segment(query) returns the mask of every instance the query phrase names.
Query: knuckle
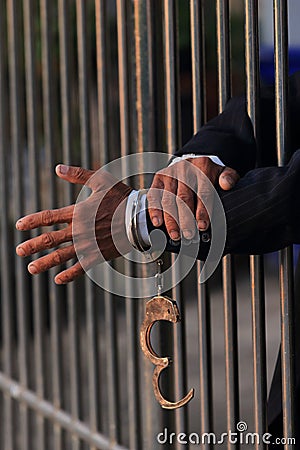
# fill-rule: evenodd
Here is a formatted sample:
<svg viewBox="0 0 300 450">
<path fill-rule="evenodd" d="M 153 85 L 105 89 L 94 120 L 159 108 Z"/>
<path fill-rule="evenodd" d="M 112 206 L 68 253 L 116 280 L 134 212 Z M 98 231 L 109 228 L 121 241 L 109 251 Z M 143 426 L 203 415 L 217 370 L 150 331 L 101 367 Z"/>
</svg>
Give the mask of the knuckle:
<svg viewBox="0 0 300 450">
<path fill-rule="evenodd" d="M 42 212 L 42 223 L 47 226 L 47 225 L 51 225 L 53 220 L 53 214 L 51 210 L 46 210 Z"/>
<path fill-rule="evenodd" d="M 167 221 L 166 219 L 165 222 L 166 228 L 168 232 L 173 231 L 179 231 L 179 227 L 176 221 L 171 219 L 170 217 Z"/>
<path fill-rule="evenodd" d="M 84 178 L 84 169 L 80 167 L 78 167 L 74 169 L 74 177 L 79 180 L 83 180 Z"/>
<path fill-rule="evenodd" d="M 43 236 L 43 243 L 46 248 L 47 248 L 51 247 L 54 243 L 54 239 L 52 234 L 50 233 L 45 233 Z"/>
<path fill-rule="evenodd" d="M 207 213 L 206 209 L 202 208 L 200 209 L 198 209 L 196 214 L 197 218 L 198 219 L 203 220 L 207 219 L 208 216 Z"/>
<path fill-rule="evenodd" d="M 155 203 L 159 202 L 157 200 L 157 192 L 156 192 L 153 190 L 149 190 L 147 194 L 147 199 L 148 203 Z"/>
<path fill-rule="evenodd" d="M 200 190 L 197 193 L 198 200 L 205 204 L 206 203 L 212 198 L 212 194 L 206 189 L 204 188 Z"/>
<path fill-rule="evenodd" d="M 182 191 L 179 193 L 178 193 L 177 197 L 179 200 L 184 202 L 185 203 L 190 203 L 192 199 L 192 196 L 190 190 L 186 190 L 188 191 Z"/>
<path fill-rule="evenodd" d="M 201 156 L 203 157 L 195 158 L 193 159 L 192 163 L 203 170 L 209 166 L 210 166 L 212 162 L 211 159 L 205 156 Z"/>
<path fill-rule="evenodd" d="M 170 192 L 174 192 L 175 194 L 177 187 L 177 179 L 174 177 L 170 177 L 169 175 L 168 180 L 168 189 Z"/>
<path fill-rule="evenodd" d="M 203 157 L 199 158 L 201 162 L 205 165 L 208 165 L 211 161 L 211 159 L 210 158 L 206 156 L 201 156 Z"/>
<path fill-rule="evenodd" d="M 168 167 L 168 166 L 158 171 L 155 176 L 154 179 L 159 182 L 164 180 L 164 178 L 172 173 L 173 167 Z"/>
<path fill-rule="evenodd" d="M 161 171 L 157 173 L 156 173 L 153 179 L 151 186 L 151 188 L 156 188 L 154 189 L 161 188 L 163 185 L 162 177 L 163 178 Z"/>
<path fill-rule="evenodd" d="M 169 208 L 173 208 L 174 206 L 174 199 L 170 197 L 172 196 L 166 195 L 166 196 L 164 195 L 162 199 L 162 205 L 163 209 Z"/>
<path fill-rule="evenodd" d="M 151 218 L 152 218 L 156 216 L 161 215 L 161 208 L 157 207 L 156 208 L 154 204 L 148 211 L 149 211 L 149 214 Z"/>
<path fill-rule="evenodd" d="M 164 221 L 168 229 L 170 227 L 168 226 L 178 225 L 178 221 L 177 216 L 176 216 L 172 214 L 164 214 Z"/>
<path fill-rule="evenodd" d="M 62 260 L 61 255 L 59 251 L 55 251 L 52 256 L 52 260 L 55 265 L 60 265 Z"/>
</svg>

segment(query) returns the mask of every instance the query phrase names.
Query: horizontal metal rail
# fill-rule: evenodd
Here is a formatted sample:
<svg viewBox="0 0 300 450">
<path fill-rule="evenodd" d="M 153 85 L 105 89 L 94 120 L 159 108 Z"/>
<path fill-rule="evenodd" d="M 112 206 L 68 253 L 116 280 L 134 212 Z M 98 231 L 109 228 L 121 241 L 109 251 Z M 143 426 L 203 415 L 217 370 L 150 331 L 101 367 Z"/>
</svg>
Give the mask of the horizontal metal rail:
<svg viewBox="0 0 300 450">
<path fill-rule="evenodd" d="M 9 395 L 20 403 L 42 415 L 45 419 L 49 419 L 53 422 L 59 424 L 64 430 L 69 431 L 72 435 L 101 450 L 126 450 L 126 448 L 111 441 L 103 435 L 99 433 L 91 432 L 90 428 L 82 422 L 78 420 L 74 420 L 72 416 L 57 408 L 51 403 L 45 400 L 41 399 L 33 392 L 28 389 L 24 388 L 19 384 L 10 378 L 0 373 L 0 390 Z"/>
</svg>

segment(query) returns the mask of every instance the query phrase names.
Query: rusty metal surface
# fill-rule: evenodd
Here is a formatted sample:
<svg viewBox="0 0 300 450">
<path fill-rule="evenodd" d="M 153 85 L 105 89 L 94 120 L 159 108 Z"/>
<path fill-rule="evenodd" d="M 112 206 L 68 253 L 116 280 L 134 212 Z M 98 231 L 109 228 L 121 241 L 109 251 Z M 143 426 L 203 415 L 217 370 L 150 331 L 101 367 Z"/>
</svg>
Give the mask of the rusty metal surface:
<svg viewBox="0 0 300 450">
<path fill-rule="evenodd" d="M 168 401 L 161 392 L 159 384 L 159 379 L 161 372 L 169 366 L 171 362 L 170 357 L 159 357 L 153 349 L 150 336 L 153 325 L 158 321 L 162 321 L 162 320 L 174 323 L 174 324 L 180 321 L 180 314 L 176 302 L 166 297 L 161 296 L 157 296 L 147 302 L 146 307 L 146 314 L 140 330 L 140 341 L 142 350 L 145 356 L 156 366 L 153 373 L 152 381 L 155 397 L 163 408 L 168 409 L 174 409 L 179 408 L 187 404 L 194 397 L 194 389 L 191 389 L 185 397 L 175 402 Z"/>
</svg>

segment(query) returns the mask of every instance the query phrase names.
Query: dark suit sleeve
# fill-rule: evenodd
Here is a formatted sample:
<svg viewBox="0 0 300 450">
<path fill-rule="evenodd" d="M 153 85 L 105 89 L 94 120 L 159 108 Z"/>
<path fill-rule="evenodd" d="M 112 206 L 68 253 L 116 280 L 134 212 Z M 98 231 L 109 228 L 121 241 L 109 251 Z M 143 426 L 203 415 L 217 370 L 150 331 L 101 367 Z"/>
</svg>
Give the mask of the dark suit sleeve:
<svg viewBox="0 0 300 450">
<path fill-rule="evenodd" d="M 247 172 L 255 167 L 256 157 L 256 145 L 251 122 L 247 113 L 246 101 L 244 97 L 237 97 L 229 100 L 223 112 L 203 126 L 184 147 L 175 152 L 175 156 L 180 156 L 184 154 L 193 153 L 201 155 L 208 155 L 213 154 L 218 156 L 222 160 L 224 164 L 235 169 L 242 176 Z M 259 119 L 261 154 L 262 155 L 261 166 L 267 166 L 276 165 L 276 141 L 274 87 L 262 87 L 260 98 L 260 115 Z M 300 71 L 290 77 L 289 82 L 289 93 L 288 120 L 290 131 L 290 139 L 289 146 L 291 153 L 300 147 L 300 129 L 299 125 L 300 109 Z"/>
<path fill-rule="evenodd" d="M 198 133 L 194 135 L 190 141 L 179 150 L 175 152 L 175 156 L 181 156 L 185 154 L 192 153 L 202 155 L 215 155 L 219 157 L 224 164 L 235 169 L 242 176 L 248 171 L 255 166 L 256 158 L 256 145 L 254 137 L 252 123 L 246 111 L 246 104 L 243 96 L 230 99 L 223 112 L 203 126 Z"/>
<path fill-rule="evenodd" d="M 293 155 L 288 165 L 281 167 L 258 168 L 248 172 L 237 184 L 233 190 L 219 193 L 225 212 L 227 223 L 227 238 L 225 253 L 248 254 L 261 254 L 279 250 L 290 244 L 300 244 L 300 149 Z"/>
<path fill-rule="evenodd" d="M 231 191 L 219 191 L 219 195 L 224 208 L 227 226 L 227 236 L 224 253 L 243 254 L 261 254 L 279 250 L 291 244 L 300 244 L 300 149 L 293 155 L 288 165 L 281 167 L 258 168 L 250 171 L 243 177 Z M 199 233 L 200 239 L 200 247 L 198 258 L 202 260 L 206 259 L 210 246 L 210 239 L 211 229 L 204 233 Z M 166 251 L 178 253 L 183 243 L 175 243 L 167 237 L 167 244 Z M 148 226 L 150 233 L 154 228 L 148 216 Z M 189 254 L 188 245 L 184 253 Z M 163 231 L 167 234 L 165 228 L 161 227 Z M 216 234 L 219 230 L 213 230 Z"/>
</svg>

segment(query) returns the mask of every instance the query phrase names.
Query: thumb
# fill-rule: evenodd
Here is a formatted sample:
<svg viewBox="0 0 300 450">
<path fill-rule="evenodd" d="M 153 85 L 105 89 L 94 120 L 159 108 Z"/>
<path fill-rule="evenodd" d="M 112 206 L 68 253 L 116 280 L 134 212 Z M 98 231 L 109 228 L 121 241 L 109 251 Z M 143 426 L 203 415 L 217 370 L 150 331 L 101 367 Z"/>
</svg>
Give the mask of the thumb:
<svg viewBox="0 0 300 450">
<path fill-rule="evenodd" d="M 77 184 L 86 185 L 90 187 L 88 182 L 89 180 L 95 172 L 94 171 L 85 169 L 81 167 L 69 166 L 61 164 L 60 164 L 58 165 L 57 165 L 55 170 L 57 175 L 61 178 L 72 183 Z"/>
<path fill-rule="evenodd" d="M 225 167 L 219 177 L 219 183 L 220 187 L 224 190 L 229 190 L 233 188 L 239 179 L 240 177 L 238 173 L 233 169 L 228 167 Z"/>
</svg>

